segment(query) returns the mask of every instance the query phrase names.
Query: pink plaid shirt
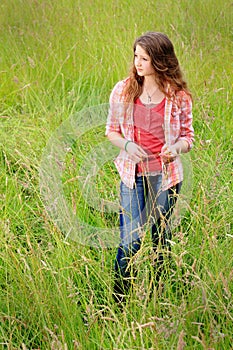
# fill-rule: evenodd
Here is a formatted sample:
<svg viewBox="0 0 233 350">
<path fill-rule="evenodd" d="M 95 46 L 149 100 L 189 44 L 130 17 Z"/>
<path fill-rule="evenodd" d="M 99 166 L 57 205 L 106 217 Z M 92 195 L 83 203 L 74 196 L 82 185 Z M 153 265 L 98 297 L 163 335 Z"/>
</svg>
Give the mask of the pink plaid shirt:
<svg viewBox="0 0 233 350">
<path fill-rule="evenodd" d="M 190 97 L 184 91 L 180 91 L 175 96 L 170 99 L 166 97 L 164 117 L 164 126 L 163 124 L 166 145 L 171 145 L 180 140 L 186 140 L 188 143 L 190 149 L 191 149 L 194 137 L 194 131 L 192 125 L 192 102 Z M 119 132 L 126 140 L 134 141 L 134 119 L 133 115 L 134 107 L 133 103 L 126 105 L 124 101 L 123 91 L 128 78 L 117 83 L 113 89 L 110 98 L 110 105 L 106 127 L 106 135 L 112 132 Z M 124 184 L 130 188 L 134 188 L 136 164 L 132 161 L 128 153 L 121 149 L 120 152 L 114 162 L 121 178 Z M 165 190 L 175 185 L 183 180 L 183 170 L 180 156 L 177 156 L 174 161 L 162 166 L 162 179 L 163 189 Z"/>
</svg>

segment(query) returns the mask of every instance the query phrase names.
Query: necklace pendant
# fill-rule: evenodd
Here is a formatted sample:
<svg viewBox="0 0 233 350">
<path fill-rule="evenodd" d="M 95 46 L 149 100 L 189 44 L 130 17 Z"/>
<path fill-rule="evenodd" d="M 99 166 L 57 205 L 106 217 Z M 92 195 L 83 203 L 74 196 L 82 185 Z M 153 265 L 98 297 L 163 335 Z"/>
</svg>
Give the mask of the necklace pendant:
<svg viewBox="0 0 233 350">
<path fill-rule="evenodd" d="M 152 102 L 151 101 L 151 96 L 148 95 L 148 103 Z"/>
</svg>

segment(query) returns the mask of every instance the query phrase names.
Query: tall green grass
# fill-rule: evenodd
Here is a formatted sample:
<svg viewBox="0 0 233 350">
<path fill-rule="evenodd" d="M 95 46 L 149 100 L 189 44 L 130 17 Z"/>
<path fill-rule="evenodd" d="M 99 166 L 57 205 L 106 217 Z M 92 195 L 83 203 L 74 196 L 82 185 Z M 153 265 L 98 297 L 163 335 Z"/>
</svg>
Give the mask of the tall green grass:
<svg viewBox="0 0 233 350">
<path fill-rule="evenodd" d="M 1 150 L 0 181 L 1 230 L 0 275 L 0 343 L 3 349 L 190 349 L 231 349 L 233 341 L 232 331 L 233 327 L 232 296 L 233 291 L 232 172 L 232 35 L 233 7 L 231 2 L 225 0 L 187 1 L 117 1 L 55 1 L 3 0 L 0 5 L 0 63 L 1 89 L 0 134 Z M 115 249 L 98 249 L 82 246 L 71 240 L 65 241 L 62 233 L 48 215 L 40 192 L 39 171 L 44 149 L 52 135 L 69 117 L 85 108 L 107 102 L 111 90 L 115 83 L 126 76 L 132 57 L 132 45 L 135 37 L 148 30 L 165 31 L 172 40 L 194 98 L 194 124 L 196 135 L 195 146 L 191 153 L 193 169 L 193 193 L 188 210 L 173 235 L 172 264 L 162 287 L 149 298 L 151 263 L 153 256 L 149 239 L 145 241 L 135 263 L 139 271 L 132 295 L 121 310 L 112 301 L 112 272 Z M 100 210 L 93 211 L 83 198 L 78 186 L 79 167 L 93 148 L 104 140 L 104 126 L 80 137 L 66 158 L 62 181 L 65 197 L 75 215 L 90 224 L 105 227 L 117 226 L 117 216 Z M 97 173 L 96 187 L 103 199 L 116 198 L 119 179 L 110 160 Z"/>
</svg>

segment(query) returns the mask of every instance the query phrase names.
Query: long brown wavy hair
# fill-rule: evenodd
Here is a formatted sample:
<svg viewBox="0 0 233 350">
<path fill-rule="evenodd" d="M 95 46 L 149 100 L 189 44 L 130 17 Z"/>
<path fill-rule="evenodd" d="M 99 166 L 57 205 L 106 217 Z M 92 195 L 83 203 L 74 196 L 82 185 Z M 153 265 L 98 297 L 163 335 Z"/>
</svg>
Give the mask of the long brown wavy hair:
<svg viewBox="0 0 233 350">
<path fill-rule="evenodd" d="M 137 44 L 144 49 L 151 59 L 152 65 L 156 73 L 155 80 L 159 88 L 167 97 L 171 97 L 171 91 L 174 93 L 183 90 L 189 95 L 192 96 L 183 77 L 178 60 L 175 53 L 174 48 L 172 43 L 166 35 L 160 32 L 147 32 L 136 39 L 133 46 L 133 52 L 135 52 Z M 134 102 L 142 93 L 144 77 L 138 76 L 133 60 L 133 63 L 126 86 L 123 93 L 125 102 Z M 169 85 L 171 89 L 167 89 Z"/>
</svg>

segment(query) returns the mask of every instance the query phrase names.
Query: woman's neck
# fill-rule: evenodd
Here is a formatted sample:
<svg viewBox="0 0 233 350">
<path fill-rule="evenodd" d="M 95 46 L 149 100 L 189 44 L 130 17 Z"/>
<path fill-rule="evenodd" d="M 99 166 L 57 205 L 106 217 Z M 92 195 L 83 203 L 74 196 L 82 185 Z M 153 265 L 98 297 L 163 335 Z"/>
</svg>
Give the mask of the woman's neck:
<svg viewBox="0 0 233 350">
<path fill-rule="evenodd" d="M 145 76 L 144 79 L 143 85 L 145 89 L 149 90 L 153 90 L 157 88 L 158 88 L 158 86 L 155 80 L 155 79 L 154 75 L 148 75 L 150 76 Z"/>
</svg>

